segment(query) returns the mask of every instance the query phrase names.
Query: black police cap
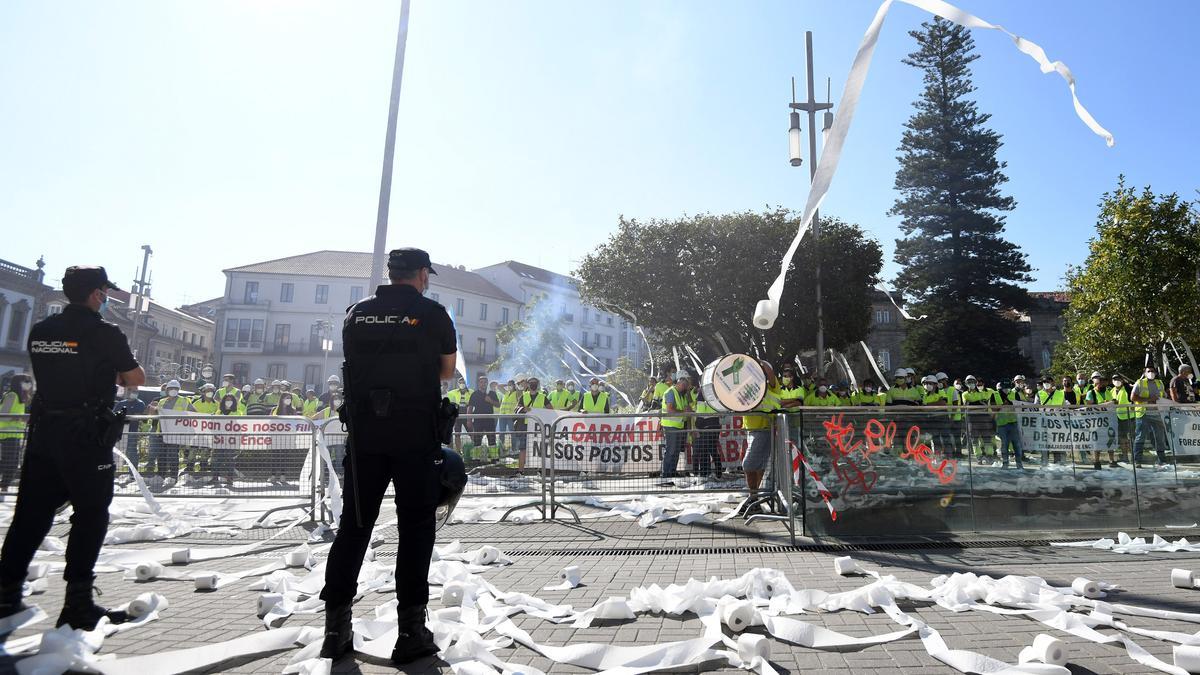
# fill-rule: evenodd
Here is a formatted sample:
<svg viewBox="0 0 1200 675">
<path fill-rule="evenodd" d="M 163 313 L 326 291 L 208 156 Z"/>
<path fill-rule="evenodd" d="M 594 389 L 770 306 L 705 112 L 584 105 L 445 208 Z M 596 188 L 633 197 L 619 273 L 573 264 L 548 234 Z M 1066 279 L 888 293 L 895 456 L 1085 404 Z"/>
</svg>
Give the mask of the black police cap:
<svg viewBox="0 0 1200 675">
<path fill-rule="evenodd" d="M 401 248 L 390 251 L 387 265 L 389 270 L 399 272 L 417 270 L 427 267 L 432 275 L 438 273 L 433 269 L 429 255 L 426 251 L 415 248 Z"/>
<path fill-rule="evenodd" d="M 74 291 L 81 293 L 88 293 L 97 289 L 106 289 L 121 290 L 109 280 L 104 267 L 80 266 L 72 266 L 67 268 L 62 279 L 64 292 Z"/>
</svg>

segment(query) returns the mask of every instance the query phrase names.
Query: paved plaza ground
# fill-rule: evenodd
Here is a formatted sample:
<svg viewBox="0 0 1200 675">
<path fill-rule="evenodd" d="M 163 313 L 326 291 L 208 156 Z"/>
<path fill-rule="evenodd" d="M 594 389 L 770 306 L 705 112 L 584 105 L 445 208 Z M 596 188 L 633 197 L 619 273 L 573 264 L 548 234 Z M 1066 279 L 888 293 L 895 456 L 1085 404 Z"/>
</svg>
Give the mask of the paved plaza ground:
<svg viewBox="0 0 1200 675">
<path fill-rule="evenodd" d="M 1079 575 L 1120 585 L 1114 602 L 1189 612 L 1200 611 L 1200 591 L 1174 589 L 1167 578 L 1172 567 L 1200 569 L 1200 553 L 1158 553 L 1131 555 L 1088 549 L 1049 547 L 1044 541 L 1115 536 L 1116 532 L 1018 533 L 964 537 L 957 541 L 908 539 L 847 542 L 802 539 L 796 548 L 788 547 L 787 531 L 778 523 L 660 523 L 649 530 L 623 518 L 519 524 L 474 523 L 448 526 L 439 533 L 439 544 L 458 539 L 469 547 L 491 543 L 508 553 L 514 563 L 482 575 L 502 590 L 527 592 L 552 603 L 585 608 L 611 596 L 626 596 L 634 587 L 716 577 L 733 578 L 757 566 L 783 570 L 795 587 L 839 591 L 855 589 L 870 579 L 834 575 L 833 557 L 849 554 L 865 566 L 925 587 L 935 575 L 963 572 L 992 575 L 1036 575 L 1063 587 Z M 258 593 L 242 582 L 211 592 L 194 591 L 190 582 L 164 581 L 136 584 L 110 572 L 97 577 L 104 601 L 114 606 L 148 589 L 168 596 L 170 605 L 157 621 L 106 640 L 101 653 L 125 656 L 166 651 L 231 639 L 264 629 L 254 610 Z M 781 673 L 945 673 L 956 672 L 930 657 L 918 639 L 906 639 L 849 653 L 822 652 L 773 641 L 771 661 Z M 904 609 L 939 630 L 951 649 L 970 649 L 1013 664 L 1038 633 L 1052 632 L 1033 620 L 976 612 L 953 613 L 936 606 L 919 606 Z M 697 637 L 702 631 L 699 620 L 640 614 L 637 619 L 577 629 L 518 614 L 513 620 L 538 642 L 556 645 L 589 642 L 623 645 L 645 645 Z M 1072 673 L 1157 673 L 1131 660 L 1122 648 L 1095 644 L 1058 632 L 1070 648 Z M 854 636 L 888 633 L 897 627 L 885 614 L 809 613 L 799 618 Z M 205 568 L 226 572 L 249 569 L 306 539 L 309 531 L 296 527 L 254 556 L 205 563 Z M 204 672 L 279 673 L 295 652 L 286 651 L 223 665 Z M 503 661 L 530 665 L 550 673 L 589 671 L 559 664 L 517 645 L 495 652 Z M 63 581 L 54 578 L 47 593 L 34 597 L 51 619 L 14 633 L 16 638 L 49 628 L 63 601 Z M 334 673 L 383 673 L 397 670 L 386 663 L 359 656 L 335 663 Z M 564 591 L 542 591 L 566 564 L 582 567 L 584 586 Z M 1141 627 L 1196 633 L 1197 625 L 1174 621 L 1136 618 L 1130 622 Z M 204 534 L 170 541 L 170 545 L 229 545 L 230 537 Z M 356 605 L 356 616 L 367 616 L 389 596 L 370 593 Z M 450 667 L 433 658 L 405 667 L 406 672 L 448 672 Z M 1170 664 L 1171 645 L 1140 637 L 1141 645 Z M 323 614 L 290 616 L 284 626 L 322 625 Z M 394 528 L 387 528 L 379 559 L 390 560 L 396 548 Z M 271 536 L 278 530 L 257 529 L 238 536 L 242 541 Z M 686 669 L 736 671 L 724 663 Z M 1190 531 L 1173 529 L 1157 532 L 1172 540 Z M 57 525 L 52 534 L 65 537 L 69 526 Z M 13 671 L 12 661 L 0 662 L 0 670 Z M 864 550 L 835 550 L 840 544 Z M 130 546 L 164 546 L 163 541 Z"/>
</svg>

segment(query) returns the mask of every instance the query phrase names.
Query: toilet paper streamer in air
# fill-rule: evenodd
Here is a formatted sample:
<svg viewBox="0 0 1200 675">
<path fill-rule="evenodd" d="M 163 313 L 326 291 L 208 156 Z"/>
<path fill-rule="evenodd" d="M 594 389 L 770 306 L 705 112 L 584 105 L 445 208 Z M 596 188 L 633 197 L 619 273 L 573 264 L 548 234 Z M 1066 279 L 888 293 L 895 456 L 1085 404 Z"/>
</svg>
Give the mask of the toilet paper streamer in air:
<svg viewBox="0 0 1200 675">
<path fill-rule="evenodd" d="M 572 589 L 578 587 L 581 582 L 582 576 L 579 566 L 568 566 L 559 573 L 559 577 L 560 583 L 556 585 L 545 586 L 542 590 L 563 590 Z"/>
<path fill-rule="evenodd" d="M 801 241 L 809 229 L 815 214 L 820 207 L 836 173 L 846 139 L 860 98 L 880 32 L 894 0 L 884 0 L 868 27 L 852 63 L 832 127 L 826 136 L 824 146 L 818 160 L 799 228 L 782 260 L 780 273 L 767 291 L 767 299 L 758 302 L 753 319 L 756 327 L 764 330 L 772 327 L 777 316 L 788 270 Z M 1113 143 L 1113 136 L 1096 121 L 1077 99 L 1073 75 L 1064 63 L 1049 60 L 1040 46 L 1010 33 L 1003 27 L 989 23 L 941 0 L 899 0 L 905 3 L 969 28 L 995 30 L 1010 36 L 1018 50 L 1035 59 L 1043 73 L 1057 72 L 1067 82 L 1077 116 L 1095 133 L 1103 137 L 1110 147 Z"/>
<path fill-rule="evenodd" d="M 1065 644 L 1056 638 L 1046 634 L 1039 634 L 1034 640 L 1033 645 L 1022 649 L 1018 658 L 1019 663 L 1039 662 L 1063 667 L 1067 662 L 1067 652 Z"/>
</svg>

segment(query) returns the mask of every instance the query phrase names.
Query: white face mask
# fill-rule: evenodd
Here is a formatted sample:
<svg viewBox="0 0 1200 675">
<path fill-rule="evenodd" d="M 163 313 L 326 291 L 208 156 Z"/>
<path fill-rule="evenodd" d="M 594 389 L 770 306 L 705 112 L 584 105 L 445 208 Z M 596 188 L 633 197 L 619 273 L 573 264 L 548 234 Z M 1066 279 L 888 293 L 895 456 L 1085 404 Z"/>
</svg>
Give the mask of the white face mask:
<svg viewBox="0 0 1200 675">
<path fill-rule="evenodd" d="M 225 401 L 223 404 L 223 408 L 227 410 L 232 410 L 235 406 L 235 402 L 233 401 Z"/>
<path fill-rule="evenodd" d="M 174 398 L 178 396 L 179 390 L 177 389 L 170 389 L 166 392 L 169 398 Z"/>
<path fill-rule="evenodd" d="M 1076 378 L 1076 383 L 1081 387 L 1086 385 L 1088 380 Z"/>
<path fill-rule="evenodd" d="M 257 386 L 253 389 L 256 393 L 260 394 L 264 393 L 265 389 L 263 386 Z"/>
<path fill-rule="evenodd" d="M 823 394 L 828 392 L 828 387 L 824 385 L 822 385 L 818 387 L 818 391 Z"/>
<path fill-rule="evenodd" d="M 873 386 L 867 386 L 865 387 L 864 388 L 864 392 L 867 394 L 871 394 L 875 391 Z"/>
<path fill-rule="evenodd" d="M 212 392 L 205 392 L 204 394 L 204 398 L 208 400 L 209 400 L 213 399 L 214 395 Z"/>
<path fill-rule="evenodd" d="M 1156 379 L 1156 372 L 1147 372 L 1146 375 L 1147 379 L 1153 380 Z"/>
<path fill-rule="evenodd" d="M 1112 382 L 1112 386 L 1117 387 L 1119 387 L 1118 388 L 1122 386 L 1122 382 L 1118 380 L 1113 380 Z"/>
<path fill-rule="evenodd" d="M 224 388 L 230 389 L 234 387 L 234 383 L 230 380 L 226 380 L 223 384 Z"/>
<path fill-rule="evenodd" d="M 936 385 L 927 383 L 923 386 L 927 392 L 931 392 L 935 391 L 936 387 Z"/>
<path fill-rule="evenodd" d="M 138 397 L 137 392 L 133 391 L 129 391 L 128 393 L 127 391 L 127 398 L 132 401 L 133 400 L 137 400 Z"/>
<path fill-rule="evenodd" d="M 460 382 L 458 386 L 460 390 L 466 390 L 467 388 L 465 382 Z"/>
<path fill-rule="evenodd" d="M 599 385 L 592 385 L 590 388 L 593 393 L 598 392 L 600 389 Z"/>
<path fill-rule="evenodd" d="M 337 398 L 333 398 L 332 400 L 331 398 L 331 404 L 334 409 L 336 409 L 341 406 L 342 400 Z"/>
<path fill-rule="evenodd" d="M 285 406 L 290 406 L 292 400 L 290 396 L 285 396 L 281 398 L 281 404 Z"/>
<path fill-rule="evenodd" d="M 568 391 L 572 392 L 575 390 L 575 386 L 573 384 L 567 386 L 568 390 Z"/>
<path fill-rule="evenodd" d="M 328 388 L 330 392 L 334 392 L 338 391 L 340 387 L 338 385 L 334 384 L 329 384 Z"/>
<path fill-rule="evenodd" d="M 1046 383 L 1042 386 L 1046 391 L 1050 391 L 1054 390 L 1055 387 L 1053 383 Z"/>
<path fill-rule="evenodd" d="M 965 388 L 964 387 L 961 383 L 957 383 L 953 386 L 956 390 L 961 391 Z"/>
<path fill-rule="evenodd" d="M 513 390 L 513 386 L 511 385 L 505 385 L 504 387 L 504 391 L 507 392 L 512 392 Z"/>
<path fill-rule="evenodd" d="M 32 382 L 21 382 L 21 391 L 31 391 L 33 387 Z"/>
</svg>

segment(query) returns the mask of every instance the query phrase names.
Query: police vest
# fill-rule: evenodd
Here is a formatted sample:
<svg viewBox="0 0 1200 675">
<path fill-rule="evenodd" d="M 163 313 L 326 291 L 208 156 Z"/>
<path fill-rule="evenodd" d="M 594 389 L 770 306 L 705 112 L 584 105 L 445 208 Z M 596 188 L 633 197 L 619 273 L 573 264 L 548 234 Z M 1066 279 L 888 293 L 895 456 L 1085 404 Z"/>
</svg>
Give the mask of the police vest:
<svg viewBox="0 0 1200 675">
<path fill-rule="evenodd" d="M 357 418 L 390 418 L 404 412 L 433 413 L 440 402 L 441 341 L 446 337 L 436 332 L 449 321 L 442 306 L 424 297 L 411 286 L 394 285 L 378 287 L 376 294 L 350 307 L 344 323 L 343 334 L 347 378 L 344 384 L 352 414 Z"/>
<path fill-rule="evenodd" d="M 582 410 L 586 413 L 604 413 L 608 404 L 609 396 L 607 392 L 601 392 L 597 395 L 593 395 L 593 393 L 589 391 L 582 396 Z"/>
<path fill-rule="evenodd" d="M 695 396 L 693 392 L 682 393 L 675 387 L 670 387 L 668 391 L 671 393 L 676 411 L 681 412 L 686 410 L 694 406 Z M 676 429 L 683 429 L 686 425 L 686 418 L 682 417 L 668 417 L 664 416 L 660 421 L 661 426 Z M 669 414 L 668 403 L 665 392 L 661 406 L 661 412 Z"/>
</svg>

